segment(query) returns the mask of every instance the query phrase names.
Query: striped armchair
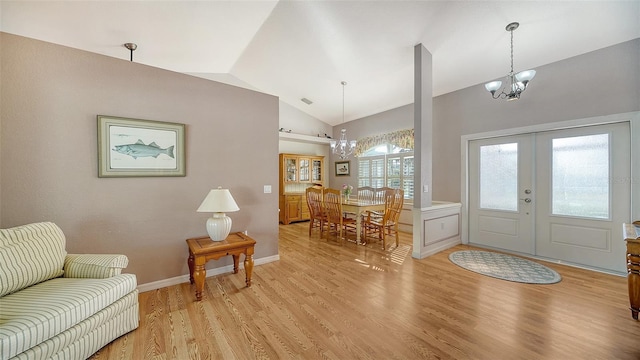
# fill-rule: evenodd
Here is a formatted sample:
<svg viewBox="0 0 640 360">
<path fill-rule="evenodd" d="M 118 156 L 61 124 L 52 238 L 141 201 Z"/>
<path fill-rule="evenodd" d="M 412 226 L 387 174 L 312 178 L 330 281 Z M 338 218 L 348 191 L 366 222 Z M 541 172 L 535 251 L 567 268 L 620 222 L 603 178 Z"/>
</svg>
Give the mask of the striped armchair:
<svg viewBox="0 0 640 360">
<path fill-rule="evenodd" d="M 138 327 L 138 295 L 136 277 L 132 274 L 120 274 L 129 261 L 125 255 L 86 255 L 67 254 L 65 250 L 65 238 L 60 228 L 52 223 L 46 222 L 26 225 L 9 229 L 0 229 L 0 310 L 0 359 L 85 359 L 116 338 Z"/>
</svg>

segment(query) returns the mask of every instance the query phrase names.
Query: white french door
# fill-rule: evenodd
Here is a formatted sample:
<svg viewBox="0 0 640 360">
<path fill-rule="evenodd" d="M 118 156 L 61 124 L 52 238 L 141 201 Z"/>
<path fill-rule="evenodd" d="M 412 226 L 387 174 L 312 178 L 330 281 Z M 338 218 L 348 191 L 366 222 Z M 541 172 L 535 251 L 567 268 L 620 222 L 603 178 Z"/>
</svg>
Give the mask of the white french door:
<svg viewBox="0 0 640 360">
<path fill-rule="evenodd" d="M 470 235 L 469 239 L 471 243 L 524 253 L 533 254 L 533 208 L 535 204 L 531 199 L 533 191 L 533 153 L 532 134 L 521 135 L 472 141 L 469 148 L 469 161 L 470 187 L 469 196 L 470 212 L 469 223 Z"/>
<path fill-rule="evenodd" d="M 555 259 L 602 269 L 623 272 L 625 268 L 625 251 L 621 231 L 621 224 L 630 220 L 630 135 L 628 123 L 617 123 L 471 141 L 469 148 L 469 243 Z"/>
<path fill-rule="evenodd" d="M 628 123 L 619 123 L 537 134 L 536 179 L 539 194 L 545 194 L 537 198 L 536 228 L 536 255 L 621 272 L 626 271 L 625 248 L 622 233 L 622 223 L 629 222 L 631 194 L 630 189 L 630 132 Z"/>
</svg>

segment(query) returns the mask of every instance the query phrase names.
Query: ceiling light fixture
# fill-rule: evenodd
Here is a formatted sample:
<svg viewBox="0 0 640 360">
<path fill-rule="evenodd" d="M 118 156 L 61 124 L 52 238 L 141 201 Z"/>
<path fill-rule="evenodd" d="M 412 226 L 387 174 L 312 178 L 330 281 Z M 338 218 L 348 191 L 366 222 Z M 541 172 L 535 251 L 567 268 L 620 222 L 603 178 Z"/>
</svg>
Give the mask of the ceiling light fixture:
<svg viewBox="0 0 640 360">
<path fill-rule="evenodd" d="M 346 135 L 346 129 L 342 128 L 340 138 L 338 141 L 332 139 L 330 142 L 331 149 L 334 154 L 336 154 L 343 160 L 345 159 L 354 152 L 356 145 L 356 140 L 348 141 Z M 348 84 L 344 81 L 341 82 L 343 88 L 342 103 L 342 124 L 344 124 L 344 111 L 345 107 L 344 103 L 345 95 L 345 86 Z"/>
<path fill-rule="evenodd" d="M 511 70 L 507 77 L 505 86 L 501 89 L 502 85 L 502 81 L 493 81 L 486 84 L 485 85 L 486 90 L 489 91 L 494 99 L 502 98 L 508 100 L 506 101 L 516 100 L 520 98 L 521 93 L 525 91 L 530 81 L 534 78 L 536 71 L 534 70 L 527 70 L 514 74 L 513 65 L 513 31 L 519 27 L 519 22 L 514 22 L 507 25 L 505 29 L 511 33 Z M 499 93 L 496 92 L 500 89 Z"/>
<path fill-rule="evenodd" d="M 124 47 L 130 50 L 130 60 L 132 63 L 133 59 L 133 51 L 137 49 L 137 44 L 133 43 L 126 43 L 122 45 L 124 46 Z"/>
</svg>

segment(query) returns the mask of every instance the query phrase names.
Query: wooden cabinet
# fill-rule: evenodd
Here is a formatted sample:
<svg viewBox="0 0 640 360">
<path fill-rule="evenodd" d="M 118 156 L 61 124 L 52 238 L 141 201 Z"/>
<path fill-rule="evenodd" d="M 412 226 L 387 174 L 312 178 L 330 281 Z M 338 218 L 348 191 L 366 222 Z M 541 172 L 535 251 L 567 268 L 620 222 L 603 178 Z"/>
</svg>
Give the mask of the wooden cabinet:
<svg viewBox="0 0 640 360">
<path fill-rule="evenodd" d="M 630 306 L 632 317 L 636 320 L 638 320 L 638 314 L 640 311 L 640 221 L 637 221 L 632 224 L 623 224 L 623 230 L 625 234 L 625 240 L 627 248 L 627 256 L 628 286 Z"/>
<path fill-rule="evenodd" d="M 308 220 L 310 219 L 310 213 L 306 201 L 305 195 L 292 195 L 280 195 L 279 208 L 280 206 L 280 222 L 286 225 L 292 222 Z"/>
<path fill-rule="evenodd" d="M 305 190 L 299 191 L 300 187 L 294 185 L 299 185 L 316 184 L 323 185 L 324 179 L 324 157 L 320 156 L 289 154 L 280 154 L 280 194 L 290 193 L 295 188 L 296 192 L 303 193 Z"/>
<path fill-rule="evenodd" d="M 284 225 L 288 224 L 292 222 L 298 221 L 305 220 L 303 213 L 303 205 L 306 207 L 306 200 L 303 204 L 302 199 L 305 197 L 301 195 L 281 195 L 280 208 L 281 219 L 280 220 Z"/>
<path fill-rule="evenodd" d="M 316 183 L 323 184 L 324 157 L 320 156 L 314 156 L 290 154 L 280 154 L 280 171 L 281 183 L 284 185 L 289 184 L 312 183 Z"/>
<path fill-rule="evenodd" d="M 323 186 L 324 174 L 324 157 L 320 156 L 293 154 L 280 154 L 279 168 L 280 166 L 279 204 L 280 212 L 279 219 L 281 223 L 286 224 L 297 221 L 310 220 L 309 210 L 306 202 L 305 193 L 306 188 L 318 184 Z"/>
</svg>

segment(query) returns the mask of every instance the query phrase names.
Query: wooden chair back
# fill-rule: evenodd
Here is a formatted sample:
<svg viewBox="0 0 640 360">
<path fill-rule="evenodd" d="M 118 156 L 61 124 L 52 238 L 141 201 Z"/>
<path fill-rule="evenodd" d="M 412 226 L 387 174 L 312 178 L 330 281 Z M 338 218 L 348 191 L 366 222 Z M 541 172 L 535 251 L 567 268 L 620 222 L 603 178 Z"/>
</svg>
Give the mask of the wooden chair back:
<svg viewBox="0 0 640 360">
<path fill-rule="evenodd" d="M 326 221 L 328 225 L 328 229 L 327 233 L 330 233 L 333 228 L 340 242 L 343 243 L 348 232 L 356 232 L 356 220 L 344 217 L 343 212 L 341 194 L 340 190 L 334 189 L 325 189 L 323 200 L 324 214 L 326 217 Z M 345 237 L 342 237 L 344 233 Z"/>
<path fill-rule="evenodd" d="M 385 204 L 385 211 L 383 224 L 386 226 L 397 226 L 398 221 L 400 214 L 402 210 L 404 199 L 404 190 L 400 189 L 394 189 L 394 190 L 387 192 Z"/>
<path fill-rule="evenodd" d="M 365 187 L 361 187 L 357 188 L 357 196 L 359 201 L 363 201 L 372 202 L 374 199 L 375 193 L 375 189 L 371 187 L 367 186 L 363 186 Z"/>
<path fill-rule="evenodd" d="M 375 189 L 374 201 L 378 203 L 386 202 L 386 197 L 388 193 L 392 193 L 395 189 L 388 187 L 383 187 Z"/>
<path fill-rule="evenodd" d="M 402 210 L 404 199 L 404 191 L 401 189 L 391 189 L 389 190 L 385 190 L 384 203 L 385 201 L 385 210 L 381 217 L 372 216 L 374 213 L 370 213 L 364 223 L 365 235 L 365 239 L 369 232 L 377 233 L 383 244 L 383 249 L 386 249 L 386 237 L 395 231 L 395 237 L 396 247 L 399 246 L 398 222 L 400 214 Z"/>
<path fill-rule="evenodd" d="M 311 235 L 312 229 L 316 226 L 320 226 L 320 233 L 322 234 L 326 217 L 325 217 L 323 209 L 323 189 L 320 187 L 310 187 L 305 190 L 306 199 L 310 214 L 309 235 Z"/>
<path fill-rule="evenodd" d="M 323 188 L 310 187 L 306 189 L 306 197 L 307 203 L 310 213 L 311 218 L 318 218 L 322 216 L 322 214 Z"/>
<path fill-rule="evenodd" d="M 333 224 L 337 224 L 341 225 L 343 217 L 342 214 L 342 208 L 341 195 L 340 190 L 327 188 L 324 192 L 323 201 L 323 210 L 328 222 Z"/>
</svg>

